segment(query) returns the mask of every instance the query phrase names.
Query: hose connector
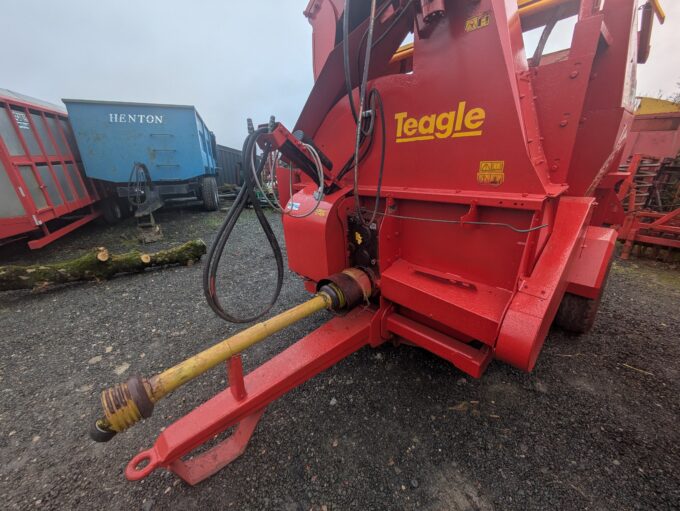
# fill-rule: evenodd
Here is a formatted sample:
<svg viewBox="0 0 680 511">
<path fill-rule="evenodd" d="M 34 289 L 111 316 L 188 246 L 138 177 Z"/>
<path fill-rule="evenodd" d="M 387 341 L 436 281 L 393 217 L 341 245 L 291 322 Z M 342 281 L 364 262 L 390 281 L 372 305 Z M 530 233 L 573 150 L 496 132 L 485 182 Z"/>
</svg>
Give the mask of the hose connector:
<svg viewBox="0 0 680 511">
<path fill-rule="evenodd" d="M 339 273 L 334 274 L 318 282 L 317 287 L 317 292 L 326 294 L 331 300 L 331 311 L 342 314 L 362 302 L 368 302 L 375 290 L 374 280 L 375 278 L 371 271 L 363 268 L 348 268 Z"/>
</svg>

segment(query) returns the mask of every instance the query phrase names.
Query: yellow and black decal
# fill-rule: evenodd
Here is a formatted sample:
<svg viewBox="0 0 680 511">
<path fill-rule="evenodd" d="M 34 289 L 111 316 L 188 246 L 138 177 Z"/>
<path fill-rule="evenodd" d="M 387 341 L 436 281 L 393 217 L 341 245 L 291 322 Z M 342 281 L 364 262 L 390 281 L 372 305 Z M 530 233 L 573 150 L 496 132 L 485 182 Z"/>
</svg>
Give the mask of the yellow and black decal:
<svg viewBox="0 0 680 511">
<path fill-rule="evenodd" d="M 505 176 L 504 171 L 504 161 L 480 161 L 479 169 L 477 175 L 477 180 L 478 184 L 501 185 L 504 181 Z"/>
<path fill-rule="evenodd" d="M 483 28 L 490 24 L 490 12 L 485 12 L 481 14 L 467 19 L 465 23 L 465 31 L 469 32 Z"/>
</svg>

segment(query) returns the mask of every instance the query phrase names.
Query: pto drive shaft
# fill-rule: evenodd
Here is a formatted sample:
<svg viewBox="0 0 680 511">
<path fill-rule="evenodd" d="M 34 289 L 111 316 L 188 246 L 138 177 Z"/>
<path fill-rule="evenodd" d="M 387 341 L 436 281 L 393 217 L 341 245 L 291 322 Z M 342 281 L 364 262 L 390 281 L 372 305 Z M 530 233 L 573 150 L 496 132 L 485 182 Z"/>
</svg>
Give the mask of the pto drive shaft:
<svg viewBox="0 0 680 511">
<path fill-rule="evenodd" d="M 101 393 L 101 402 L 105 416 L 96 421 L 91 431 L 92 438 L 97 441 L 108 441 L 117 433 L 123 432 L 143 418 L 151 417 L 155 403 L 181 386 L 207 371 L 275 333 L 323 309 L 337 311 L 347 309 L 370 297 L 372 290 L 371 280 L 363 271 L 351 268 L 331 277 L 322 285 L 316 295 L 309 300 L 265 321 L 256 324 L 228 338 L 151 378 L 134 377 L 126 382 L 105 390 Z"/>
</svg>

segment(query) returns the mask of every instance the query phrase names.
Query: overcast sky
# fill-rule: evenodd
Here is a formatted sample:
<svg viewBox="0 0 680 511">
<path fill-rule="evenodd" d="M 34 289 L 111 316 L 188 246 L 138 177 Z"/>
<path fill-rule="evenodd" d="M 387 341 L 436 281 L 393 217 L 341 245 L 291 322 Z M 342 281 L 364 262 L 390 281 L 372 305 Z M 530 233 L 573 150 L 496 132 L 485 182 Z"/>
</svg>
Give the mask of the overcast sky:
<svg viewBox="0 0 680 511">
<path fill-rule="evenodd" d="M 215 132 L 219 143 L 240 148 L 245 132 L 245 119 L 250 116 L 257 122 L 266 121 L 271 113 L 292 127 L 312 86 L 311 27 L 302 13 L 309 0 L 200 0 L 1 0 L 3 25 L 0 35 L 0 87 L 56 103 L 65 98 L 188 104 L 195 105 L 209 127 Z M 680 80 L 680 0 L 664 0 L 668 17 L 665 26 L 655 25 L 649 62 L 638 68 L 638 94 L 672 93 Z"/>
</svg>

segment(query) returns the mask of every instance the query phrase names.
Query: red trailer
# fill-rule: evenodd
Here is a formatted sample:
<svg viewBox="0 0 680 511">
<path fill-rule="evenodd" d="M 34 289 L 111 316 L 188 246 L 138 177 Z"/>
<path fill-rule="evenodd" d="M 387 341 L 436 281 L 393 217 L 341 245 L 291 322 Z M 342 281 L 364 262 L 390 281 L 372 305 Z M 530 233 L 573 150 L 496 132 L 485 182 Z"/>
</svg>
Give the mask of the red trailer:
<svg viewBox="0 0 680 511">
<path fill-rule="evenodd" d="M 0 243 L 23 237 L 33 238 L 28 244 L 31 249 L 40 248 L 96 218 L 101 214 L 94 205 L 99 199 L 99 195 L 93 183 L 82 175 L 77 148 L 65 111 L 56 106 L 0 88 Z"/>
<path fill-rule="evenodd" d="M 670 101 L 653 98 L 641 97 L 639 106 L 636 111 L 630 134 L 628 136 L 624 152 L 624 162 L 635 154 L 639 154 L 660 159 L 667 158 L 676 158 L 680 152 L 680 105 Z"/>
<path fill-rule="evenodd" d="M 674 250 L 680 249 L 680 104 L 657 98 L 641 97 L 627 138 L 620 167 L 606 175 L 596 190 L 597 199 L 602 205 L 595 214 L 598 221 L 618 229 L 618 238 L 624 242 L 621 254 L 622 259 L 628 259 L 635 248 L 641 253 L 652 251 L 653 256 L 670 262 L 675 259 Z"/>
<path fill-rule="evenodd" d="M 628 259 L 636 246 L 640 255 L 651 248 L 654 258 L 662 258 L 668 262 L 674 261 L 674 250 L 680 249 L 680 159 L 651 157 L 634 154 L 628 163 L 620 167 L 628 176 L 619 189 L 618 197 L 627 212 L 621 224 L 617 222 L 619 238 L 624 242 L 621 254 L 621 259 Z"/>
</svg>

